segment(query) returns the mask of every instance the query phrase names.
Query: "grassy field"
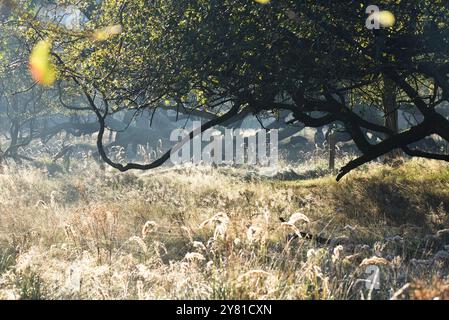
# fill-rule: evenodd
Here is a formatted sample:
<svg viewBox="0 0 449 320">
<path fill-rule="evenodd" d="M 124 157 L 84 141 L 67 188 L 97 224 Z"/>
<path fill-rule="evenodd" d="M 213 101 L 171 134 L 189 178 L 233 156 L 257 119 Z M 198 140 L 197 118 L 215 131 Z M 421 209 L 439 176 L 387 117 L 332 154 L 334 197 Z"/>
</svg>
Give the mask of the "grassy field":
<svg viewBox="0 0 449 320">
<path fill-rule="evenodd" d="M 373 164 L 351 174 L 340 183 L 318 165 L 285 168 L 282 173 L 270 177 L 259 171 L 232 168 L 188 167 L 181 169 L 161 169 L 144 173 L 137 172 L 121 174 L 89 162 L 77 164 L 70 173 L 59 172 L 50 166 L 39 169 L 4 167 L 0 175 L 0 299 L 420 299 L 449 298 L 449 229 L 449 166 L 438 162 L 413 160 L 393 167 Z M 313 236 L 296 237 L 301 231 Z"/>
</svg>

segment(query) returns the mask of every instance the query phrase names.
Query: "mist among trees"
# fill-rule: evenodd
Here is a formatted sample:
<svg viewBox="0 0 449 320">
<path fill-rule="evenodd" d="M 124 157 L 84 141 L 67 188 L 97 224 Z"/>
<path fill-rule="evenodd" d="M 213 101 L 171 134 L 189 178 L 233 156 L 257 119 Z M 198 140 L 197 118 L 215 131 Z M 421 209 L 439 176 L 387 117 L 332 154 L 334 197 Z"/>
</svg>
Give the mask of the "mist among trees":
<svg viewBox="0 0 449 320">
<path fill-rule="evenodd" d="M 265 299 L 418 299 L 447 298 L 449 179 L 449 3 L 441 0 L 393 1 L 203 0 L 63 0 L 4 0 L 0 2 L 0 185 L 4 199 L 0 201 L 0 298 L 63 299 Z M 213 164 L 187 157 L 182 165 L 173 163 L 171 156 L 186 147 L 205 148 L 208 142 L 198 137 L 209 131 L 211 155 L 221 161 Z M 86 280 L 91 290 L 83 291 L 79 284 L 102 267 L 120 278 L 115 286 L 107 286 L 103 276 Z M 380 287 L 363 285 L 363 269 L 374 265 L 381 276 Z M 276 168 L 266 168 L 253 153 L 266 151 L 279 157 Z M 46 267 L 53 274 L 65 274 L 67 268 L 75 270 L 63 283 L 49 281 Z M 229 158 L 216 148 L 227 144 L 235 149 Z M 234 163 L 241 147 L 243 160 L 255 160 L 251 164 Z M 38 227 L 30 227 L 34 210 L 39 214 Z M 172 138 L 177 129 L 188 133 L 178 141 Z M 39 255 L 49 255 L 52 267 L 39 260 Z M 275 149 L 269 140 L 260 131 L 277 138 Z M 166 276 L 155 279 L 153 272 Z M 123 269 L 128 262 L 133 271 Z M 61 252 L 71 252 L 70 259 Z"/>
</svg>

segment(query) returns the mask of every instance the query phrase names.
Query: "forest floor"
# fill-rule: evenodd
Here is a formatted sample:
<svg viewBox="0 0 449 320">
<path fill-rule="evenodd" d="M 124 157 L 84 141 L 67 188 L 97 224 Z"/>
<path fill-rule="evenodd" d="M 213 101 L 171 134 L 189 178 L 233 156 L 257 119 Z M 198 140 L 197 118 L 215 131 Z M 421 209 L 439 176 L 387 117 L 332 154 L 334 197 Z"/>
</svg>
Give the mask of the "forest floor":
<svg viewBox="0 0 449 320">
<path fill-rule="evenodd" d="M 261 171 L 235 168 L 187 167 L 180 169 L 160 169 L 148 172 L 119 173 L 89 162 L 76 163 L 69 174 L 51 167 L 33 168 L 3 167 L 0 176 L 0 299 L 422 299 L 449 298 L 449 165 L 435 161 L 413 160 L 393 167 L 373 163 L 350 174 L 339 183 L 335 182 L 335 176 L 313 163 L 300 167 L 285 167 L 282 172 L 270 177 Z"/>
</svg>

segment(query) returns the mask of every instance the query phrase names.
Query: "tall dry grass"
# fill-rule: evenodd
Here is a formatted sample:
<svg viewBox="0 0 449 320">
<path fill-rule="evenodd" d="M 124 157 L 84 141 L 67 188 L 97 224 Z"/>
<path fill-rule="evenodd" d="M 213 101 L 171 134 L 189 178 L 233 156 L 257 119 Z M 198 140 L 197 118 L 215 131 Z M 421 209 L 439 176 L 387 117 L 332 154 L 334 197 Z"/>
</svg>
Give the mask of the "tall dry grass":
<svg viewBox="0 0 449 320">
<path fill-rule="evenodd" d="M 355 299 L 442 298 L 447 296 L 444 284 L 448 274 L 448 223 L 447 212 L 449 208 L 449 171 L 446 165 L 430 161 L 410 161 L 397 168 L 375 165 L 368 166 L 339 183 L 318 164 L 296 167 L 286 167 L 275 176 L 250 168 L 232 168 L 192 167 L 162 169 L 146 173 L 119 173 L 84 164 L 68 173 L 51 174 L 41 169 L 8 167 L 0 175 L 0 299 Z M 330 240 L 324 244 L 294 235 L 304 231 Z M 379 273 L 379 288 L 369 281 L 372 269 Z"/>
</svg>

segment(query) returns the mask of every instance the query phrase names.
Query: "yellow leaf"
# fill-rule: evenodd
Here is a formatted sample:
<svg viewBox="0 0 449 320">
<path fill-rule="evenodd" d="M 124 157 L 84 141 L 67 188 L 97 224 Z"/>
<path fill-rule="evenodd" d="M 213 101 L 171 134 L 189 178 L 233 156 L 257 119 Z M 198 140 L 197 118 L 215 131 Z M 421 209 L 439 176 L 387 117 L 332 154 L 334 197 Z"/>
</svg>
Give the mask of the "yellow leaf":
<svg viewBox="0 0 449 320">
<path fill-rule="evenodd" d="M 100 29 L 95 30 L 92 35 L 93 40 L 98 41 L 103 41 L 108 39 L 111 37 L 119 34 L 122 33 L 122 26 L 118 24 L 118 25 L 107 26 L 107 27 Z"/>
<path fill-rule="evenodd" d="M 379 20 L 382 26 L 387 27 L 392 27 L 395 23 L 395 16 L 389 11 L 381 11 L 379 14 Z"/>
<path fill-rule="evenodd" d="M 389 11 L 379 11 L 381 12 L 376 12 L 372 14 L 372 18 L 376 21 L 383 27 L 388 28 L 392 27 L 395 23 L 395 19 L 396 21 L 394 14 Z"/>
<path fill-rule="evenodd" d="M 42 40 L 37 43 L 33 49 L 30 56 L 29 63 L 30 71 L 33 78 L 39 84 L 47 86 L 51 86 L 55 82 L 56 78 L 56 71 L 55 66 L 51 63 L 50 56 L 51 43 L 47 40 Z"/>
</svg>

